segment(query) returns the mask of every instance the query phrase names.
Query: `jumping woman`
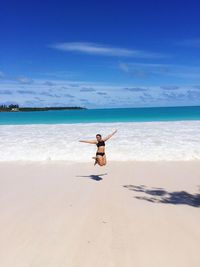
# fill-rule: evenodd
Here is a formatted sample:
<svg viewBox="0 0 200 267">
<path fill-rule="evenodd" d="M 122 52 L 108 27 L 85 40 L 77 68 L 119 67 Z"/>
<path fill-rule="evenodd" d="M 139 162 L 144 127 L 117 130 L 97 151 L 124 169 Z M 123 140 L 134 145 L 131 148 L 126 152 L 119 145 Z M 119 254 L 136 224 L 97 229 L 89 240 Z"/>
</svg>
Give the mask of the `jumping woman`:
<svg viewBox="0 0 200 267">
<path fill-rule="evenodd" d="M 94 165 L 96 165 L 98 162 L 98 165 L 102 166 L 106 165 L 106 161 L 105 148 L 105 141 L 106 141 L 112 137 L 117 131 L 116 129 L 113 133 L 104 138 L 99 134 L 96 135 L 96 140 L 81 140 L 78 142 L 82 142 L 92 144 L 96 144 L 97 146 L 97 148 L 96 157 L 94 157 L 92 158 L 96 160 L 95 161 Z"/>
</svg>

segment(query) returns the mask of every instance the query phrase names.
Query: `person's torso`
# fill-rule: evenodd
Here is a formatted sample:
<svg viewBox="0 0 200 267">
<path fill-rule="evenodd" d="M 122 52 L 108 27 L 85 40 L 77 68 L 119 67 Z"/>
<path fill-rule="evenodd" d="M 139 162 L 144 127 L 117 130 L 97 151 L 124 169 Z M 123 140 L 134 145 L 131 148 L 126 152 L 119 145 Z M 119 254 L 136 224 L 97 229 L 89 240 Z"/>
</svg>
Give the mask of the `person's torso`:
<svg viewBox="0 0 200 267">
<path fill-rule="evenodd" d="M 105 142 L 102 140 L 100 141 L 96 144 L 98 149 L 97 148 L 97 152 L 104 152 L 105 150 Z"/>
</svg>

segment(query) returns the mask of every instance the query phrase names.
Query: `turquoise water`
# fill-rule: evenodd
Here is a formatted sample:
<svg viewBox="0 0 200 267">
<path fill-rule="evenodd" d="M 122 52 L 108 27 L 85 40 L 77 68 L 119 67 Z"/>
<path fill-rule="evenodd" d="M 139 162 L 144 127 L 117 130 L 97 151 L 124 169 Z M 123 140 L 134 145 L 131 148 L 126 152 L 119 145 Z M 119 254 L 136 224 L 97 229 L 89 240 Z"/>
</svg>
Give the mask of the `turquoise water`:
<svg viewBox="0 0 200 267">
<path fill-rule="evenodd" d="M 9 125 L 32 124 L 60 124 L 78 123 L 115 122 L 136 122 L 159 121 L 169 121 L 192 120 L 200 120 L 200 106 L 195 106 L 191 107 L 171 107 L 137 108 L 127 108 L 105 109 L 98 109 L 76 110 L 45 111 L 25 112 L 0 112 L 0 125 Z"/>
</svg>

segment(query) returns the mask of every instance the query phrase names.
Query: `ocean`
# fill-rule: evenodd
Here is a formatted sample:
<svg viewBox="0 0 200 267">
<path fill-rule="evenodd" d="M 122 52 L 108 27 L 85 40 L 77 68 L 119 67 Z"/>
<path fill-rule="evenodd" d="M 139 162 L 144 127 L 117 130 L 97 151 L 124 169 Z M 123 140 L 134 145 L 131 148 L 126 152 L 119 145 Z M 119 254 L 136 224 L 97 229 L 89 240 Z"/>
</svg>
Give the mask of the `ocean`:
<svg viewBox="0 0 200 267">
<path fill-rule="evenodd" d="M 48 111 L 10 112 L 4 112 L 0 113 L 0 125 L 6 125 L 39 124 L 58 124 L 62 123 L 66 124 L 77 123 L 94 123 L 101 122 L 105 123 L 114 122 L 134 122 L 157 121 L 169 121 L 192 120 L 200 120 L 200 106 L 196 106 L 192 107 L 173 107 L 139 108 L 130 108 L 96 109 L 69 110 L 58 110 L 56 111 L 52 110 Z"/>
<path fill-rule="evenodd" d="M 75 110 L 50 111 L 20 112 L 0 112 L 0 161 L 53 161 L 80 162 L 93 162 L 92 158 L 95 154 L 97 146 L 78 142 L 78 140 L 94 140 L 97 133 L 101 133 L 103 137 L 118 129 L 118 132 L 110 139 L 106 143 L 106 155 L 108 161 L 169 161 L 200 160 L 200 107 L 162 107 L 157 108 L 137 108 L 97 109 Z"/>
</svg>

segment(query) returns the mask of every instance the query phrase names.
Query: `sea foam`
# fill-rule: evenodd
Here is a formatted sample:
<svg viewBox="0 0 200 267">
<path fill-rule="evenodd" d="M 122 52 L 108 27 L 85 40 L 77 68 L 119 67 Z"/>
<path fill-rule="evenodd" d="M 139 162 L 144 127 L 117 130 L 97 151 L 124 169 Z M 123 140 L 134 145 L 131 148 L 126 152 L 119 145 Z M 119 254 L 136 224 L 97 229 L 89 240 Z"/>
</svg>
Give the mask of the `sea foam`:
<svg viewBox="0 0 200 267">
<path fill-rule="evenodd" d="M 95 156 L 96 149 L 95 145 L 77 142 L 80 140 L 95 140 L 95 136 L 98 132 L 104 137 L 111 133 L 116 129 L 119 131 L 110 139 L 106 143 L 106 150 L 107 160 L 116 161 L 157 161 L 164 160 L 168 161 L 191 160 L 200 160 L 200 121 L 193 121 L 148 122 L 104 123 L 61 124 L 42 124 L 20 125 L 6 125 L 0 126 L 0 161 L 14 161 L 18 160 L 33 161 L 61 160 L 79 162 L 87 162 L 92 161 L 92 156 Z"/>
</svg>

